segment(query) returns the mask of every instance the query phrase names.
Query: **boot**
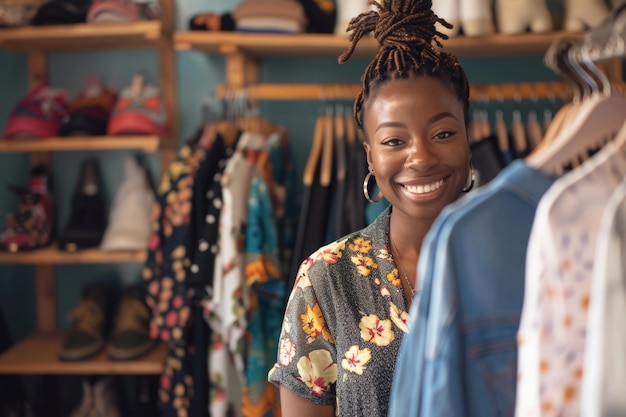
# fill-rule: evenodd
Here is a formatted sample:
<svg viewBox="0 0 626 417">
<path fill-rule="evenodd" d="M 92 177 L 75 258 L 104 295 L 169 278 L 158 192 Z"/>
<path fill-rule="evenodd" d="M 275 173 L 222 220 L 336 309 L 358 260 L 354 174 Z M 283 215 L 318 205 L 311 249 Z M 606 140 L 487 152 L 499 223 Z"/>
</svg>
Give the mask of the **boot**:
<svg viewBox="0 0 626 417">
<path fill-rule="evenodd" d="M 119 398 L 116 386 L 114 383 L 113 377 L 109 376 L 103 377 L 92 385 L 94 401 L 93 413 L 90 417 L 121 417 Z"/>
<path fill-rule="evenodd" d="M 436 25 L 436 30 L 450 37 L 458 35 L 460 28 L 460 6 L 459 4 L 460 0 L 433 0 L 432 3 L 431 9 L 438 17 L 442 18 L 454 26 L 450 29 L 446 28 L 438 23 Z"/>
<path fill-rule="evenodd" d="M 93 390 L 86 378 L 83 378 L 81 382 L 83 390 L 83 393 L 81 401 L 73 410 L 70 415 L 70 417 L 94 417 L 94 403 Z"/>
<path fill-rule="evenodd" d="M 74 320 L 74 326 L 65 339 L 62 347 L 59 353 L 59 359 L 66 361 L 74 361 L 86 359 L 96 354 L 104 348 L 105 335 L 107 327 L 108 307 L 108 295 L 106 289 L 99 285 L 93 285 L 85 288 L 78 305 L 70 314 L 70 318 Z"/>
<path fill-rule="evenodd" d="M 351 19 L 368 10 L 368 0 L 337 0 L 337 16 L 334 30 L 334 34 L 338 36 L 349 36 L 347 29 Z"/>
<path fill-rule="evenodd" d="M 149 328 L 151 313 L 145 301 L 145 294 L 141 285 L 135 285 L 126 289 L 121 301 L 115 317 L 115 321 L 110 340 L 107 349 L 110 358 L 116 360 L 131 360 L 142 356 L 152 349 L 155 341 L 150 337 Z"/>
<path fill-rule="evenodd" d="M 65 228 L 59 236 L 59 248 L 71 252 L 82 249 L 99 246 L 106 228 L 107 216 L 101 176 L 98 161 L 93 158 L 87 160 L 82 163 L 78 182 L 72 198 L 72 204 L 70 218 Z"/>
<path fill-rule="evenodd" d="M 563 4 L 565 12 L 564 25 L 564 31 L 581 32 L 589 28 L 593 28 L 600 24 L 609 15 L 609 9 L 603 0 L 563 0 Z"/>
<path fill-rule="evenodd" d="M 460 0 L 460 17 L 462 30 L 465 36 L 485 36 L 493 33 L 494 31 L 493 17 L 489 0 Z"/>
<path fill-rule="evenodd" d="M 533 32 L 538 33 L 547 32 L 553 29 L 552 19 L 546 4 L 545 0 L 496 0 L 496 20 L 499 32 L 505 34 L 517 34 L 525 32 L 529 29 Z"/>
<path fill-rule="evenodd" d="M 16 208 L 7 216 L 4 228 L 0 234 L 0 250 L 15 252 L 36 249 L 50 244 L 53 237 L 54 225 L 54 205 L 50 189 L 50 178 L 47 168 L 38 165 L 31 170 L 27 188 L 11 186 L 10 190 L 19 195 L 20 199 Z"/>
</svg>

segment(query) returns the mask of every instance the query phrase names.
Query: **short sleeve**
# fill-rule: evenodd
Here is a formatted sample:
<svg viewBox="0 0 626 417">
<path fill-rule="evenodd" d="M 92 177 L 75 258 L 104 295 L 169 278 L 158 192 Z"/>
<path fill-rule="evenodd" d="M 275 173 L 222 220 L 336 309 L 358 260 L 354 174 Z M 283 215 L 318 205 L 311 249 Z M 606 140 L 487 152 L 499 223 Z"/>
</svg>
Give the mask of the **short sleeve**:
<svg viewBox="0 0 626 417">
<path fill-rule="evenodd" d="M 318 296 L 312 282 L 320 282 L 324 275 L 329 273 L 327 261 L 314 255 L 300 265 L 294 285 L 288 301 L 279 340 L 277 362 L 269 373 L 268 380 L 276 385 L 281 384 L 299 396 L 319 405 L 336 405 L 337 357 L 334 341 L 326 322 Z"/>
</svg>

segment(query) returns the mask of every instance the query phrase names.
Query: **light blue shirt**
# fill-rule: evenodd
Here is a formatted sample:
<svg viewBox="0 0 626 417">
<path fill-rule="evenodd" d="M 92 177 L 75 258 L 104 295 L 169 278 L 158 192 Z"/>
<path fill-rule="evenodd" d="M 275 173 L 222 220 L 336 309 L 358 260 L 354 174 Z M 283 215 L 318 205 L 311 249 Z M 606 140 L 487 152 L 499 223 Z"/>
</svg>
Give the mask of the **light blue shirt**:
<svg viewBox="0 0 626 417">
<path fill-rule="evenodd" d="M 526 247 L 538 201 L 554 180 L 531 168 L 522 160 L 516 160 L 504 169 L 493 181 L 444 209 L 425 238 L 417 274 L 422 288 L 410 311 L 411 322 L 408 334 L 403 339 L 393 381 L 389 417 L 420 416 L 432 417 L 495 416 L 511 416 L 514 412 L 517 356 L 516 336 L 523 304 Z"/>
</svg>

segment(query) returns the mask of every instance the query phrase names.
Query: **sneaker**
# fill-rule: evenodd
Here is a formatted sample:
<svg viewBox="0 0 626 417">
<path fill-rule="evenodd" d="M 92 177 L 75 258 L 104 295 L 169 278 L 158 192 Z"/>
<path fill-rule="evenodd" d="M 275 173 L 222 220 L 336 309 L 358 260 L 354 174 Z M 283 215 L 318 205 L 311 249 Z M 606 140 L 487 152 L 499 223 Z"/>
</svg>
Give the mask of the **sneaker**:
<svg viewBox="0 0 626 417">
<path fill-rule="evenodd" d="M 85 0 L 51 0 L 40 7 L 30 23 L 35 26 L 59 25 L 76 24 L 85 23 L 90 2 Z"/>
<path fill-rule="evenodd" d="M 117 100 L 117 93 L 113 90 L 102 86 L 98 78 L 94 76 L 89 76 L 86 81 L 82 91 L 76 99 L 71 103 L 68 115 L 61 121 L 60 132 L 60 136 L 73 136 L 77 135 L 86 136 L 97 136 L 106 135 L 107 131 L 107 127 L 111 114 Z"/>
<path fill-rule="evenodd" d="M 31 171 L 27 188 L 23 188 L 12 186 L 8 188 L 21 197 L 16 208 L 7 216 L 4 228 L 0 234 L 0 250 L 15 252 L 40 248 L 51 243 L 53 234 L 54 205 L 49 186 L 49 172 L 44 166 L 36 166 Z"/>
<path fill-rule="evenodd" d="M 114 320 L 114 324 L 107 350 L 110 358 L 116 360 L 131 360 L 142 356 L 152 349 L 154 345 L 154 341 L 149 334 L 149 329 L 151 313 L 145 301 L 145 294 L 141 285 L 135 285 L 126 289 L 120 303 Z"/>
<path fill-rule="evenodd" d="M 147 249 L 151 232 L 151 214 L 153 206 L 156 200 L 154 191 L 149 180 L 149 175 L 145 166 L 140 164 L 135 157 L 128 157 L 125 161 L 125 177 L 115 195 L 109 217 L 108 225 L 101 244 L 101 249 L 105 251 L 136 250 L 142 250 Z"/>
<path fill-rule="evenodd" d="M 66 91 L 59 89 L 53 89 L 43 84 L 31 90 L 22 100 L 21 99 L 13 109 L 7 121 L 3 136 L 6 139 L 29 138 L 39 138 L 54 137 L 59 135 L 59 127 L 62 119 L 68 114 L 69 108 L 69 103 Z"/>
<path fill-rule="evenodd" d="M 140 20 L 139 8 L 132 2 L 117 0 L 94 0 L 89 10 L 87 17 L 87 23 L 117 23 L 122 22 L 126 23 L 133 22 Z"/>
<path fill-rule="evenodd" d="M 131 135 L 135 134 L 144 135 L 165 135 L 167 132 L 167 113 L 159 88 L 155 85 L 146 81 L 142 75 L 135 75 L 130 85 L 123 89 L 117 102 L 108 126 L 108 135 Z"/>
<path fill-rule="evenodd" d="M 60 249 L 72 252 L 78 250 L 100 246 L 107 222 L 107 214 L 99 165 L 97 159 L 91 158 L 82 163 L 79 179 L 72 198 L 71 209 L 69 220 L 63 231 L 59 235 L 58 244 Z"/>
<path fill-rule="evenodd" d="M 4 1 L 0 3 L 0 27 L 15 27 L 28 25 L 37 12 L 40 7 L 44 4 L 44 0 L 15 0 L 11 1 Z"/>
<path fill-rule="evenodd" d="M 69 314 L 69 318 L 73 323 L 73 327 L 64 340 L 61 350 L 59 352 L 59 359 L 65 361 L 74 361 L 83 360 L 91 357 L 103 349 L 105 344 L 105 337 L 107 326 L 107 320 L 109 308 L 109 298 L 107 289 L 100 285 L 91 285 L 84 288 L 82 292 L 80 301 L 74 310 Z"/>
</svg>

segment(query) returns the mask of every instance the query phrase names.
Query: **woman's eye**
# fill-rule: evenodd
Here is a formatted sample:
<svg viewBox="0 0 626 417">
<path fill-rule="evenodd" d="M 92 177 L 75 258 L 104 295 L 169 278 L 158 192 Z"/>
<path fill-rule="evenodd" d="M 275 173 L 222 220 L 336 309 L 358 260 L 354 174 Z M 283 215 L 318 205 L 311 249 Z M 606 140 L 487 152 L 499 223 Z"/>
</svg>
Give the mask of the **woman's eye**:
<svg viewBox="0 0 626 417">
<path fill-rule="evenodd" d="M 434 138 L 439 140 L 443 140 L 448 138 L 452 136 L 454 133 L 455 132 L 451 132 L 445 131 L 447 132 L 442 132 L 435 135 Z"/>
<path fill-rule="evenodd" d="M 392 138 L 385 141 L 384 142 L 385 145 L 394 146 L 400 145 L 403 142 L 399 139 L 395 138 Z"/>
</svg>

